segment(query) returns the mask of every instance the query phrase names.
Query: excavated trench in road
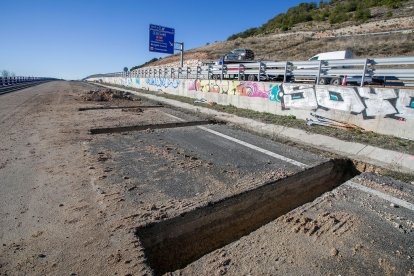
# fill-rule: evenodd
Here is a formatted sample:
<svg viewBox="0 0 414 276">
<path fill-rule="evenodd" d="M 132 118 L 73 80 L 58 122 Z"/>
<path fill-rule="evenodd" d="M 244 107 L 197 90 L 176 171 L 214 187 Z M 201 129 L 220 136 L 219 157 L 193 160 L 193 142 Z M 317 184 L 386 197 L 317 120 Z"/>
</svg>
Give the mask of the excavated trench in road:
<svg viewBox="0 0 414 276">
<path fill-rule="evenodd" d="M 165 123 L 157 124 L 151 124 L 131 126 L 112 127 L 102 128 L 96 128 L 90 129 L 90 134 L 101 134 L 116 133 L 134 131 L 152 130 L 157 129 L 175 128 L 184 127 L 197 126 L 213 124 L 217 124 L 217 122 L 210 120 L 196 120 L 198 121 L 180 122 Z"/>
<path fill-rule="evenodd" d="M 215 202 L 210 202 L 205 205 L 186 212 L 178 216 L 163 221 L 151 223 L 137 228 L 135 233 L 144 248 L 147 262 L 153 271 L 155 275 L 171 272 L 184 267 L 208 253 L 239 239 L 293 209 L 313 200 L 324 193 L 329 191 L 350 179 L 359 173 L 355 168 L 351 160 L 343 159 L 334 159 L 329 161 L 276 181 L 266 183 L 258 187 Z"/>
<path fill-rule="evenodd" d="M 162 108 L 165 106 L 161 105 L 135 105 L 133 106 L 100 106 L 86 107 L 82 107 L 78 109 L 78 111 L 82 111 L 99 110 L 103 110 L 122 109 L 143 109 L 158 108 Z"/>
</svg>

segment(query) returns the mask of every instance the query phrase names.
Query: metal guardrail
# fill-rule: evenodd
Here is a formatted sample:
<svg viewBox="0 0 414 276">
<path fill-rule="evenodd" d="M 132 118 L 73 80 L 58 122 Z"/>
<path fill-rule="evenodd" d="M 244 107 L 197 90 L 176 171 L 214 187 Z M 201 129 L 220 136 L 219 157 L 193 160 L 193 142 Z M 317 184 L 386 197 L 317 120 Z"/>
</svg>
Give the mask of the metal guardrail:
<svg viewBox="0 0 414 276">
<path fill-rule="evenodd" d="M 227 79 L 261 81 L 270 81 L 293 82 L 311 81 L 321 84 L 340 84 L 344 81 L 350 83 L 354 82 L 362 86 L 366 84 L 371 84 L 375 82 L 382 85 L 389 86 L 414 86 L 414 57 L 390 57 L 388 58 L 377 58 L 338 60 L 302 61 L 281 61 L 279 62 L 267 61 L 248 63 L 217 65 L 212 64 L 203 66 L 192 67 L 146 68 L 140 69 L 130 72 L 123 72 L 99 75 L 95 75 L 92 77 L 110 77 L 112 76 L 152 78 L 205 79 Z"/>
<path fill-rule="evenodd" d="M 15 76 L 13 77 L 0 77 L 0 86 L 7 86 L 22 83 L 27 83 L 41 81 L 49 80 L 53 80 L 53 78 L 39 77 L 27 77 L 19 76 Z"/>
<path fill-rule="evenodd" d="M 35 77 L 0 77 L 0 95 L 1 95 L 17 91 L 44 83 L 48 81 L 56 80 L 55 78 Z"/>
</svg>

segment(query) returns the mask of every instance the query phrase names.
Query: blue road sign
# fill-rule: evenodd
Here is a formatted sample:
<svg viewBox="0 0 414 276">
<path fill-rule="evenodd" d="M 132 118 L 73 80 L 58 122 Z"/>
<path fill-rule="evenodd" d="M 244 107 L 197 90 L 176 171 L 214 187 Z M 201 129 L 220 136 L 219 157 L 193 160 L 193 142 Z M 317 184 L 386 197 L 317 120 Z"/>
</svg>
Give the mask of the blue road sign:
<svg viewBox="0 0 414 276">
<path fill-rule="evenodd" d="M 175 29 L 166 27 L 150 24 L 149 29 L 149 51 L 154 52 L 173 54 L 174 52 L 174 41 Z"/>
</svg>

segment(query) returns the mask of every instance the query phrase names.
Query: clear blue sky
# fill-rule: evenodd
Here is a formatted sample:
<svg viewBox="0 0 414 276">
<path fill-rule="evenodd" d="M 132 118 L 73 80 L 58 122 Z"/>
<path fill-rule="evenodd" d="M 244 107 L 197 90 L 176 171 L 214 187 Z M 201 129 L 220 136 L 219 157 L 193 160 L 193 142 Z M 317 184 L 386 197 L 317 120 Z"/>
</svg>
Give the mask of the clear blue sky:
<svg viewBox="0 0 414 276">
<path fill-rule="evenodd" d="M 166 55 L 148 52 L 148 29 L 150 23 L 175 28 L 175 41 L 185 41 L 186 49 L 198 47 L 210 42 L 226 40 L 229 35 L 251 28 L 259 26 L 280 12 L 285 12 L 288 8 L 305 1 L 249 0 L 226 1 L 222 0 L 105 0 L 1 0 L 0 4 L 0 25 L 1 29 L 0 48 L 0 70 L 8 70 L 22 76 L 48 76 L 69 79 L 79 79 L 91 74 L 121 71 L 125 66 L 130 67 L 141 64 L 154 57 L 161 57 Z"/>
</svg>

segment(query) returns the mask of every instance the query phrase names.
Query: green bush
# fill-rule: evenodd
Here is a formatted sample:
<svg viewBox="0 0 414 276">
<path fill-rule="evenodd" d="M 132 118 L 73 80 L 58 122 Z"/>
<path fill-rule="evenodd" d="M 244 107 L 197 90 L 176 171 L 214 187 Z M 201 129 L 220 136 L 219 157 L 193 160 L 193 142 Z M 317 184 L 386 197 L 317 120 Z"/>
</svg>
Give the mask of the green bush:
<svg viewBox="0 0 414 276">
<path fill-rule="evenodd" d="M 356 11 L 354 15 L 354 19 L 358 21 L 367 21 L 371 16 L 370 10 L 367 8 L 361 8 Z"/>
<path fill-rule="evenodd" d="M 337 11 L 330 14 L 329 19 L 330 24 L 332 24 L 341 23 L 349 20 L 349 18 L 348 14 L 343 11 Z"/>
</svg>

